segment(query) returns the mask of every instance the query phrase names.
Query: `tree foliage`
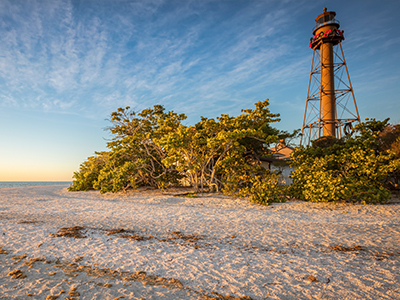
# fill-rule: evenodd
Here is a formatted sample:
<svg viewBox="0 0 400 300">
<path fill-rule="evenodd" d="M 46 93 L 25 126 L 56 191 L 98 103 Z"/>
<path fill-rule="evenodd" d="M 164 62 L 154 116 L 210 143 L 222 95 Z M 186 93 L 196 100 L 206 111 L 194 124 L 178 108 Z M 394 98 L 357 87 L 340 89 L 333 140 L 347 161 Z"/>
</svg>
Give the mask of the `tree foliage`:
<svg viewBox="0 0 400 300">
<path fill-rule="evenodd" d="M 386 147 L 381 135 L 388 126 L 388 119 L 381 121 L 373 119 L 357 125 L 355 135 L 339 139 L 331 137 L 324 137 L 315 141 L 311 147 L 305 148 L 301 147 L 296 149 L 292 154 L 292 165 L 296 168 L 292 175 L 293 181 L 291 192 L 297 198 L 304 200 L 316 202 L 345 200 L 350 201 L 360 201 L 364 203 L 382 203 L 390 197 L 390 193 L 385 186 L 385 182 L 389 175 L 400 169 L 400 159 L 396 157 L 394 152 Z"/>
<path fill-rule="evenodd" d="M 96 152 L 94 156 L 88 157 L 88 159 L 80 165 L 79 171 L 75 172 L 73 176 L 74 180 L 72 186 L 68 188 L 71 191 L 85 191 L 95 189 L 95 185 L 102 169 L 103 169 L 107 162 L 108 162 L 110 153 L 108 152 Z"/>
<path fill-rule="evenodd" d="M 182 176 L 179 173 L 173 166 L 167 167 L 161 162 L 166 156 L 164 149 L 158 144 L 153 142 L 170 130 L 174 131 L 179 125 L 181 120 L 186 118 L 183 114 L 179 115 L 173 112 L 165 112 L 165 108 L 157 104 L 153 108 L 149 108 L 142 111 L 137 114 L 128 107 L 119 109 L 111 114 L 111 123 L 113 124 L 109 129 L 114 137 L 107 145 L 110 150 L 107 154 L 101 153 L 99 156 L 90 158 L 81 165 L 80 171 L 74 174 L 75 179 L 70 190 L 81 190 L 82 182 L 82 178 L 87 178 L 85 187 L 99 189 L 102 193 L 109 192 L 115 192 L 146 185 L 158 188 L 163 188 L 170 184 L 176 184 Z M 97 165 L 95 169 L 90 167 L 92 161 L 101 161 L 102 163 Z"/>
<path fill-rule="evenodd" d="M 81 164 L 79 171 L 74 173 L 74 181 L 70 190 L 77 190 L 98 189 L 102 192 L 115 192 L 144 185 L 160 188 L 164 188 L 170 185 L 186 182 L 200 192 L 209 191 L 223 191 L 231 193 L 244 193 L 249 186 L 257 186 L 252 181 L 254 177 L 267 179 L 273 176 L 261 166 L 260 158 L 269 154 L 265 146 L 278 140 L 283 135 L 290 135 L 269 126 L 279 120 L 279 114 L 272 114 L 268 108 L 269 102 L 267 100 L 257 102 L 254 109 L 243 109 L 241 114 L 235 117 L 224 114 L 215 119 L 211 119 L 202 117 L 200 122 L 192 126 L 183 125 L 182 121 L 186 119 L 186 115 L 173 112 L 166 112 L 163 106 L 157 105 L 137 113 L 128 107 L 119 109 L 111 114 L 111 125 L 109 129 L 113 135 L 113 139 L 107 144 L 109 151 L 98 153 Z"/>
<path fill-rule="evenodd" d="M 210 191 L 223 189 L 232 180 L 240 181 L 240 177 L 250 171 L 260 172 L 260 156 L 268 154 L 262 144 L 275 142 L 278 131 L 269 127 L 270 123 L 278 122 L 279 114 L 272 114 L 268 108 L 268 100 L 255 103 L 256 109 L 244 109 L 241 115 L 234 117 L 223 114 L 215 120 L 202 117 L 200 122 L 192 126 L 186 126 L 180 125 L 177 130 L 169 132 L 157 141 L 166 151 L 167 157 L 162 161 L 168 166 L 175 165 L 178 170 L 185 173 L 190 184 L 200 191 L 204 191 L 205 188 Z"/>
<path fill-rule="evenodd" d="M 254 109 L 243 109 L 241 114 L 237 116 L 223 114 L 215 119 L 201 117 L 201 121 L 192 126 L 181 124 L 187 116 L 170 111 L 167 112 L 163 106 L 157 105 L 137 113 L 129 107 L 121 108 L 111 114 L 109 129 L 114 138 L 107 143 L 108 151 L 97 152 L 80 165 L 79 171 L 75 172 L 71 191 L 98 189 L 103 193 L 123 191 L 141 186 L 150 186 L 161 189 L 174 185 L 188 184 L 200 192 L 222 191 L 228 194 L 247 197 L 254 202 L 268 205 L 273 202 L 284 202 L 288 194 L 299 199 L 316 202 L 346 200 L 367 203 L 381 203 L 390 197 L 390 191 L 386 188 L 389 181 L 393 187 L 397 187 L 400 174 L 400 125 L 389 125 L 388 120 L 380 121 L 372 119 L 356 126 L 354 135 L 338 139 L 331 137 L 325 137 L 314 141 L 311 147 L 298 147 L 292 154 L 292 166 L 296 169 L 292 174 L 293 184 L 288 187 L 278 185 L 279 175 L 261 166 L 261 157 L 271 156 L 268 146 L 284 138 L 288 139 L 297 137 L 298 130 L 291 134 L 274 129 L 271 124 L 279 121 L 279 114 L 271 113 L 266 100 L 257 102 Z"/>
<path fill-rule="evenodd" d="M 386 126 L 382 132 L 380 133 L 379 137 L 381 141 L 381 146 L 382 150 L 391 151 L 396 159 L 400 159 L 400 124 L 396 124 L 394 125 L 390 125 Z M 395 169 L 390 175 L 387 181 L 388 187 L 395 190 L 400 190 L 400 169 Z"/>
<path fill-rule="evenodd" d="M 239 189 L 236 195 L 244 197 L 248 197 L 251 202 L 258 203 L 264 205 L 268 205 L 275 202 L 285 202 L 287 194 L 287 187 L 283 185 L 279 185 L 279 177 L 280 175 L 276 173 L 272 173 L 268 170 L 267 170 L 261 174 L 263 175 L 253 176 L 248 178 L 248 184 L 243 187 Z"/>
</svg>

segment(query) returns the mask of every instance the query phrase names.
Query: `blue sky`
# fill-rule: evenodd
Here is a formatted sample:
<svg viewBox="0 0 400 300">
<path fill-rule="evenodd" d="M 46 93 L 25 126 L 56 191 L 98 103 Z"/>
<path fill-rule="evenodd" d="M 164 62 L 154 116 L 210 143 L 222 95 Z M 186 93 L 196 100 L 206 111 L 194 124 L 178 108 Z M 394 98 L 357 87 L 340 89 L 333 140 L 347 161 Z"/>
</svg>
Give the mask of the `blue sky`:
<svg viewBox="0 0 400 300">
<path fill-rule="evenodd" d="M 361 118 L 372 117 L 379 119 L 390 117 L 393 123 L 400 123 L 400 23 L 398 18 L 400 0 L 358 1 L 282 1 L 274 0 L 156 1 L 106 0 L 58 1 L 0 0 L 0 181 L 47 180 L 69 180 L 85 159 L 96 151 L 106 150 L 106 141 L 111 137 L 104 130 L 109 124 L 107 117 L 119 107 L 128 105 L 139 110 L 158 104 L 188 116 L 186 124 L 191 125 L 200 120 L 200 116 L 216 117 L 223 113 L 238 115 L 242 108 L 251 108 L 255 102 L 269 98 L 271 111 L 281 114 L 282 122 L 275 124 L 277 128 L 291 131 L 302 126 L 312 55 L 312 51 L 308 46 L 317 15 L 326 7 L 336 12 L 346 39 L 342 43 Z"/>
</svg>

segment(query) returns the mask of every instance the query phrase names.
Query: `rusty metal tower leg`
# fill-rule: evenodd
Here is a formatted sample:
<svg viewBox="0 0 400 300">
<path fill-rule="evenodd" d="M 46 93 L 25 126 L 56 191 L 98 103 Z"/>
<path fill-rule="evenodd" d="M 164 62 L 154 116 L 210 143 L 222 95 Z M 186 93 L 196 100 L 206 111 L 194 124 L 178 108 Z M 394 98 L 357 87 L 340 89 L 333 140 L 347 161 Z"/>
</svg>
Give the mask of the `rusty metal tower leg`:
<svg viewBox="0 0 400 300">
<path fill-rule="evenodd" d="M 314 49 L 313 54 L 307 94 L 306 106 L 305 109 L 300 144 L 305 145 L 309 145 L 312 139 L 316 139 L 322 136 L 323 127 L 322 120 L 322 111 L 321 92 L 320 87 L 321 83 L 320 79 L 321 71 L 321 65 L 319 51 L 320 50 Z"/>
<path fill-rule="evenodd" d="M 353 115 L 356 119 L 357 122 L 358 120 L 358 123 L 362 123 L 361 122 L 358 109 L 357 106 L 353 88 L 351 82 L 348 69 L 343 50 L 341 43 L 339 45 L 340 47 L 343 63 L 344 66 L 346 71 L 348 83 L 348 91 L 351 92 L 351 93 L 356 114 L 357 115 Z"/>
<path fill-rule="evenodd" d="M 306 134 L 305 131 L 306 128 L 309 128 L 310 132 L 308 135 L 309 138 L 311 135 L 311 127 L 308 127 L 308 124 L 306 124 L 308 107 L 310 96 L 310 89 L 312 80 L 313 72 L 313 67 L 315 54 L 315 50 L 314 49 L 313 54 L 311 66 L 310 77 L 308 87 L 306 104 L 303 121 L 302 130 L 300 140 L 300 144 L 304 143 L 303 142 L 303 138 L 305 135 Z M 310 143 L 310 141 L 308 137 L 308 141 L 304 141 L 306 145 Z"/>
</svg>

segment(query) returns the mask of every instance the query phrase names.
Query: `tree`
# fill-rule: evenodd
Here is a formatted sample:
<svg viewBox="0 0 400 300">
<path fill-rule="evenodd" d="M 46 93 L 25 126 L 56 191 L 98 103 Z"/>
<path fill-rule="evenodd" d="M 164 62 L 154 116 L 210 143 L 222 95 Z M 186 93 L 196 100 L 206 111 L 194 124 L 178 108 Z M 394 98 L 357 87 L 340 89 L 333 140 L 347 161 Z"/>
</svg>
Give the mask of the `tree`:
<svg viewBox="0 0 400 300">
<path fill-rule="evenodd" d="M 75 172 L 73 185 L 69 190 L 85 190 L 89 188 L 98 189 L 102 192 L 115 192 L 144 185 L 163 188 L 171 184 L 178 184 L 183 177 L 199 191 L 221 191 L 243 195 L 248 192 L 249 187 L 256 189 L 264 188 L 265 184 L 255 183 L 255 179 L 276 184 L 278 177 L 261 167 L 260 158 L 269 155 L 267 145 L 278 141 L 280 137 L 291 135 L 271 127 L 271 124 L 279 121 L 279 114 L 270 113 L 268 100 L 255 102 L 255 109 L 243 109 L 241 115 L 235 117 L 224 114 L 215 119 L 201 117 L 201 121 L 191 127 L 180 124 L 187 116 L 173 112 L 166 112 L 163 106 L 157 105 L 137 113 L 128 107 L 119 109 L 111 114 L 112 126 L 108 128 L 114 136 L 107 145 L 109 152 L 97 153 L 97 156 L 91 157 L 81 165 L 79 172 Z M 274 198 L 262 199 L 258 195 L 255 201 L 266 203 Z"/>
<path fill-rule="evenodd" d="M 395 158 L 400 160 L 400 124 L 390 124 L 384 128 L 384 129 L 379 135 L 380 140 L 381 144 L 381 149 L 384 151 L 389 151 L 393 152 Z M 400 188 L 400 169 L 397 169 L 390 174 L 387 183 L 390 189 L 394 189 L 399 190 Z"/>
<path fill-rule="evenodd" d="M 160 105 L 156 105 L 152 108 L 149 108 L 142 111 L 137 114 L 128 107 L 119 109 L 111 114 L 111 120 L 112 126 L 108 128 L 115 137 L 106 145 L 110 150 L 107 157 L 96 172 L 91 174 L 98 177 L 93 181 L 93 188 L 98 189 L 103 193 L 108 192 L 115 192 L 145 185 L 159 188 L 163 188 L 170 184 L 176 184 L 178 180 L 182 177 L 179 173 L 173 166 L 167 167 L 161 162 L 166 156 L 164 149 L 153 141 L 170 130 L 174 131 L 186 117 L 183 113 L 179 115 L 173 112 L 165 112 L 165 108 Z M 82 171 L 75 174 L 75 180 L 70 190 L 77 190 L 82 185 L 81 181 L 86 171 Z M 83 165 L 85 166 L 93 159 L 89 158 Z"/>
<path fill-rule="evenodd" d="M 232 185 L 232 181 L 240 181 L 243 176 L 251 170 L 256 173 L 263 171 L 259 165 L 259 154 L 266 154 L 266 150 L 262 145 L 274 142 L 278 137 L 270 132 L 279 132 L 270 129 L 269 124 L 279 121 L 279 114 L 273 114 L 268 110 L 268 100 L 256 102 L 255 109 L 243 109 L 241 115 L 234 117 L 224 114 L 215 120 L 202 117 L 200 122 L 193 126 L 185 126 L 181 125 L 174 131 L 170 131 L 155 141 L 165 150 L 167 155 L 162 162 L 168 166 L 174 166 L 180 171 L 185 173 L 191 185 L 202 192 L 206 189 L 210 191 L 225 189 Z"/>
<path fill-rule="evenodd" d="M 97 185 L 97 181 L 101 171 L 104 167 L 109 159 L 110 152 L 95 152 L 96 156 L 87 157 L 88 159 L 80 165 L 79 171 L 75 172 L 73 176 L 74 180 L 72 185 L 69 189 L 69 191 L 85 191 L 95 189 Z"/>
</svg>

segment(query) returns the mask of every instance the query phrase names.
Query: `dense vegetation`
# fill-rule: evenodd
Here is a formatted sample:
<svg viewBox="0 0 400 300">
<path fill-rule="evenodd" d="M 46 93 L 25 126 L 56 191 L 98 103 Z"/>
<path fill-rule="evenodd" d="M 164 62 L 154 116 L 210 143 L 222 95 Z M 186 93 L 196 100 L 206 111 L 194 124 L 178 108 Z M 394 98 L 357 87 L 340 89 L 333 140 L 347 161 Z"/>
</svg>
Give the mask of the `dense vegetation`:
<svg viewBox="0 0 400 300">
<path fill-rule="evenodd" d="M 388 199 L 391 194 L 387 187 L 389 183 L 395 188 L 399 180 L 400 160 L 400 127 L 387 124 L 389 120 L 377 121 L 373 119 L 357 125 L 353 134 L 340 139 L 329 137 L 324 137 L 313 142 L 312 146 L 307 148 L 299 147 L 292 154 L 292 165 L 296 168 L 292 175 L 293 183 L 290 188 L 292 196 L 303 200 L 317 202 L 346 200 L 347 201 L 358 201 L 362 203 L 381 203 Z"/>
<path fill-rule="evenodd" d="M 398 187 L 400 175 L 400 125 L 389 125 L 388 119 L 383 121 L 369 120 L 356 126 L 355 131 L 352 135 L 341 138 L 325 137 L 314 141 L 311 147 L 298 147 L 292 154 L 291 164 L 296 169 L 292 174 L 293 184 L 289 186 L 278 185 L 279 173 L 273 173 L 261 166 L 261 158 L 270 156 L 269 147 L 280 139 L 297 137 L 297 131 L 291 134 L 274 129 L 271 124 L 279 121 L 279 114 L 272 114 L 268 108 L 269 104 L 267 100 L 255 103 L 255 109 L 243 109 L 241 115 L 235 117 L 223 114 L 215 119 L 201 117 L 201 121 L 191 127 L 181 124 L 187 116 L 170 111 L 167 112 L 163 106 L 157 105 L 137 113 L 128 107 L 119 109 L 111 114 L 110 120 L 113 125 L 108 128 L 114 137 L 107 145 L 109 151 L 97 152 L 80 165 L 80 170 L 74 173 L 74 181 L 69 191 L 96 189 L 102 193 L 123 191 L 141 186 L 149 186 L 160 189 L 178 185 L 192 186 L 198 192 L 208 192 L 221 191 L 228 194 L 248 197 L 251 201 L 263 204 L 284 201 L 288 196 L 314 202 L 346 200 L 367 203 L 378 203 L 383 202 L 390 197 L 389 184 L 393 188 Z"/>
<path fill-rule="evenodd" d="M 255 109 L 243 109 L 241 115 L 235 117 L 224 114 L 215 119 L 202 118 L 195 126 L 186 126 L 181 123 L 186 119 L 186 115 L 173 112 L 166 112 L 163 106 L 157 105 L 137 113 L 128 107 L 119 109 L 111 114 L 112 125 L 109 129 L 114 136 L 107 146 L 109 151 L 97 153 L 81 164 L 79 171 L 75 172 L 73 184 L 70 188 L 71 191 L 98 189 L 103 193 L 121 191 L 142 186 L 150 186 L 162 189 L 172 185 L 185 184 L 192 186 L 198 191 L 222 191 L 226 193 L 241 194 L 252 193 L 258 185 L 251 182 L 259 182 L 260 188 L 265 186 L 265 182 L 270 182 L 269 187 L 276 186 L 278 176 L 261 167 L 261 157 L 269 155 L 267 146 L 277 141 L 295 135 L 280 131 L 269 125 L 279 121 L 279 114 L 272 114 L 268 108 L 269 102 L 267 100 L 255 103 Z M 270 200 L 261 195 L 257 199 L 262 202 Z"/>
</svg>

